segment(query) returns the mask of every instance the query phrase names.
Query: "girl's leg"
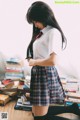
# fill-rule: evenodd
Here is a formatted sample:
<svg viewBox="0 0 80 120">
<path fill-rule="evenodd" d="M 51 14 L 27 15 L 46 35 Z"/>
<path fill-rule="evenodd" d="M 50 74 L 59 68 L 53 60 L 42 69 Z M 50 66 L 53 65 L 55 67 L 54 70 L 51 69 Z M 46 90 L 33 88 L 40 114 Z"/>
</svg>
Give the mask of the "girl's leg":
<svg viewBox="0 0 80 120">
<path fill-rule="evenodd" d="M 44 116 L 34 116 L 34 120 L 50 120 L 45 118 L 47 118 L 46 115 L 42 115 Z"/>
<path fill-rule="evenodd" d="M 48 113 L 46 114 L 51 115 L 55 115 L 65 113 L 73 113 L 80 116 L 80 110 L 77 103 L 73 103 L 72 105 L 68 106 L 49 106 Z M 27 97 L 31 97 L 30 96 L 29 92 L 28 95 L 26 94 Z M 33 115 L 34 115 L 34 111 L 33 113 L 34 110 L 32 110 Z M 33 109 L 34 109 L 34 108 L 33 107 Z"/>
<path fill-rule="evenodd" d="M 49 106 L 34 106 L 32 107 L 32 111 L 34 119 L 35 120 L 46 120 L 46 115 L 48 111 Z"/>
<path fill-rule="evenodd" d="M 32 111 L 34 119 L 35 120 L 70 120 L 70 119 L 62 117 L 56 116 L 55 115 L 63 113 L 73 113 L 77 115 L 80 115 L 80 111 L 77 104 L 75 103 L 69 106 L 34 106 L 32 107 Z"/>
<path fill-rule="evenodd" d="M 45 120 L 71 120 L 73 119 L 63 117 L 57 116 L 49 116 L 48 118 L 47 116 Z"/>
<path fill-rule="evenodd" d="M 32 107 L 32 115 L 34 118 L 34 107 Z"/>
<path fill-rule="evenodd" d="M 35 116 L 43 116 L 47 114 L 49 106 L 34 106 L 32 107 L 32 111 L 34 115 Z"/>
<path fill-rule="evenodd" d="M 70 119 L 58 116 L 50 116 L 44 115 L 46 116 L 34 116 L 34 120 L 72 120 Z"/>
<path fill-rule="evenodd" d="M 80 116 L 80 111 L 77 103 L 73 103 L 72 105 L 68 106 L 50 106 L 48 110 L 48 113 L 47 113 L 49 116 L 54 115 L 65 113 L 73 113 Z"/>
</svg>

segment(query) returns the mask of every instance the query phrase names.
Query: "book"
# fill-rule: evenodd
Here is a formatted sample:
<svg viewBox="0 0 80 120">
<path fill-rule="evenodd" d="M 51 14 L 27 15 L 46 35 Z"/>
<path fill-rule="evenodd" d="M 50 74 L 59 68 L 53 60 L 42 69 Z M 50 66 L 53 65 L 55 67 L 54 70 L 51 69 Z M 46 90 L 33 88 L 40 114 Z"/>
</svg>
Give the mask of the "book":
<svg viewBox="0 0 80 120">
<path fill-rule="evenodd" d="M 77 93 L 69 92 L 65 95 L 69 98 L 75 98 L 80 99 L 80 93 Z"/>
<path fill-rule="evenodd" d="M 11 97 L 17 95 L 17 92 L 4 92 L 5 95 L 9 95 Z"/>
<path fill-rule="evenodd" d="M 66 101 L 65 104 L 67 106 L 72 105 L 74 102 L 72 101 Z M 80 110 L 80 103 L 77 103 L 79 107 Z M 75 102 L 75 103 L 76 103 L 77 102 Z"/>
<path fill-rule="evenodd" d="M 74 103 L 77 103 L 79 107 L 80 110 L 80 99 L 75 97 L 69 97 L 65 99 L 65 105 L 68 105 L 66 106 L 71 105 Z"/>
<path fill-rule="evenodd" d="M 11 98 L 7 95 L 1 94 L 0 95 L 0 105 L 3 106 L 8 102 L 9 102 Z"/>
<path fill-rule="evenodd" d="M 80 99 L 74 98 L 70 98 L 70 97 L 67 99 L 65 99 L 65 102 L 72 102 L 79 103 L 80 105 Z"/>
<path fill-rule="evenodd" d="M 16 105 L 14 107 L 15 110 L 19 110 L 30 111 L 32 110 L 32 104 L 31 106 L 30 101 L 27 101 L 23 102 L 22 99 L 19 98 L 17 101 Z"/>
</svg>

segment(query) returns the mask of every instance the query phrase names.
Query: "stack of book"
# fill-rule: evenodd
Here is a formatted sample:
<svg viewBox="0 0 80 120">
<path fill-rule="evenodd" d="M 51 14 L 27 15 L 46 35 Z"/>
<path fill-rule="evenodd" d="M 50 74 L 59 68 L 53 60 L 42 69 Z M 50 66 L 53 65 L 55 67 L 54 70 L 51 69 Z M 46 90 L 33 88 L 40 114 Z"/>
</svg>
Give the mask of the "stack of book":
<svg viewBox="0 0 80 120">
<path fill-rule="evenodd" d="M 3 106 L 4 105 L 11 100 L 15 99 L 17 95 L 17 88 L 18 87 L 14 86 L 13 82 L 9 83 L 8 85 L 4 85 L 0 84 L 0 105 Z"/>
<path fill-rule="evenodd" d="M 10 58 L 6 60 L 6 66 L 5 79 L 19 79 L 24 77 L 23 71 L 22 68 L 22 64 L 19 62 L 21 61 L 15 58 Z"/>
<path fill-rule="evenodd" d="M 32 109 L 32 104 L 31 106 L 30 101 L 24 100 L 24 97 L 22 95 L 21 98 L 18 99 L 16 105 L 14 107 L 15 110 L 20 110 L 27 111 L 31 111 Z"/>
<path fill-rule="evenodd" d="M 71 78 L 61 78 L 61 82 L 65 91 L 68 92 L 77 92 L 78 90 L 78 80 Z"/>
<path fill-rule="evenodd" d="M 66 97 L 65 101 L 65 105 L 70 105 L 74 103 L 77 103 L 80 109 L 80 92 L 78 86 L 79 88 L 78 81 L 80 81 L 74 78 L 61 78 L 61 82 L 63 86 L 64 92 L 65 90 Z"/>
<path fill-rule="evenodd" d="M 72 105 L 73 103 L 77 103 L 80 109 L 80 93 L 75 92 L 77 93 L 75 93 L 69 92 L 66 94 L 65 105 Z"/>
</svg>

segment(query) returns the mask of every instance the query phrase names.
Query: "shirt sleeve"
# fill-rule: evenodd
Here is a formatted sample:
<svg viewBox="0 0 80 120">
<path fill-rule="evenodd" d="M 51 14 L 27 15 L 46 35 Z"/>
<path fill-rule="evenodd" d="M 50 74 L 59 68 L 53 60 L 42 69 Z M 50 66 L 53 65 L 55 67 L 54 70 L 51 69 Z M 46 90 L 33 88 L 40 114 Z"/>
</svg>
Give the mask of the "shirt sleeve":
<svg viewBox="0 0 80 120">
<path fill-rule="evenodd" d="M 62 42 L 61 33 L 58 31 L 60 30 L 58 30 L 54 28 L 54 29 L 51 30 L 49 34 L 49 54 L 53 53 L 54 51 L 55 54 L 59 54 L 61 51 Z"/>
</svg>

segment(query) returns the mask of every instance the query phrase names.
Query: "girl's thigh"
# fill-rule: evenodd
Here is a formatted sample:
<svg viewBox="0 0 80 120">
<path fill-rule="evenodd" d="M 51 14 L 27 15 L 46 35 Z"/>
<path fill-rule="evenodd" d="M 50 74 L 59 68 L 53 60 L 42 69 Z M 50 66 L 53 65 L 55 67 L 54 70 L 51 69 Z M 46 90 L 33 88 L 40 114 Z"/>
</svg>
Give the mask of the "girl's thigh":
<svg viewBox="0 0 80 120">
<path fill-rule="evenodd" d="M 49 106 L 33 106 L 32 108 L 32 112 L 34 115 L 35 116 L 42 116 L 47 114 Z"/>
</svg>

